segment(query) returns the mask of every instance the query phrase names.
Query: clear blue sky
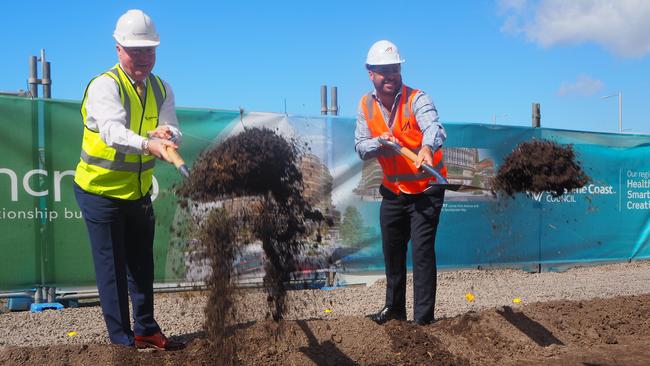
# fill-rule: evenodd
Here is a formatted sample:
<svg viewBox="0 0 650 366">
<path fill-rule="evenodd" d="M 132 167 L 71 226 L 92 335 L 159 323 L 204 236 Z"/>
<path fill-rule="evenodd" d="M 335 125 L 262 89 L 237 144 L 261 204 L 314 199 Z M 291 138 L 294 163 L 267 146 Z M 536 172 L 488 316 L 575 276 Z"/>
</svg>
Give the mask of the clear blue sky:
<svg viewBox="0 0 650 366">
<path fill-rule="evenodd" d="M 128 9 L 141 8 L 155 20 L 161 39 L 155 71 L 174 87 L 178 106 L 257 111 L 284 112 L 284 100 L 290 114 L 320 115 L 320 85 L 338 86 L 341 116 L 354 116 L 359 98 L 372 87 L 363 66 L 368 48 L 375 40 L 388 39 L 397 44 L 405 62 L 402 73 L 405 83 L 431 94 L 443 122 L 492 123 L 494 115 L 498 124 L 530 126 L 532 101 L 541 103 L 543 127 L 610 132 L 618 132 L 618 98 L 600 99 L 604 96 L 623 91 L 623 127 L 633 133 L 650 132 L 648 107 L 650 99 L 650 1 L 622 0 L 527 0 L 389 1 L 186 1 L 80 1 L 4 2 L 0 14 L 3 45 L 0 61 L 0 90 L 27 89 L 28 58 L 45 48 L 47 58 L 52 64 L 52 93 L 54 98 L 79 100 L 89 79 L 117 62 L 112 34 L 117 18 Z"/>
</svg>

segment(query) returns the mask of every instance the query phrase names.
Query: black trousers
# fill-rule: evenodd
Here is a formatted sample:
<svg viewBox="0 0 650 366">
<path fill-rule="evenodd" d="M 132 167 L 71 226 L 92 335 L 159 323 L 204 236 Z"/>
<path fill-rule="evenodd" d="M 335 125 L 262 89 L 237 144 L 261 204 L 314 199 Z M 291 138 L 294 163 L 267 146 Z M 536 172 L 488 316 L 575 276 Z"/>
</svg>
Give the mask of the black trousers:
<svg viewBox="0 0 650 366">
<path fill-rule="evenodd" d="M 75 183 L 74 188 L 76 199 L 81 209 L 89 234 L 101 307 L 111 342 L 115 344 L 134 345 L 134 332 L 138 335 L 150 335 L 160 330 L 154 318 L 153 287 L 154 275 L 153 244 L 155 224 L 153 209 L 149 195 L 137 200 L 122 200 L 100 196 L 85 191 Z M 129 294 L 133 311 L 134 331 L 131 328 L 129 309 Z"/>
<path fill-rule="evenodd" d="M 444 189 L 433 186 L 423 193 L 412 195 L 402 193 L 397 195 L 381 185 L 380 190 L 383 197 L 380 208 L 380 222 L 382 234 L 382 243 L 387 281 L 386 294 L 386 305 L 397 311 L 405 311 L 406 301 L 406 260 L 407 246 L 410 239 L 412 247 L 414 295 L 414 320 L 420 322 L 429 322 L 433 320 L 437 280 L 435 250 L 435 238 L 440 214 L 444 200 Z"/>
</svg>

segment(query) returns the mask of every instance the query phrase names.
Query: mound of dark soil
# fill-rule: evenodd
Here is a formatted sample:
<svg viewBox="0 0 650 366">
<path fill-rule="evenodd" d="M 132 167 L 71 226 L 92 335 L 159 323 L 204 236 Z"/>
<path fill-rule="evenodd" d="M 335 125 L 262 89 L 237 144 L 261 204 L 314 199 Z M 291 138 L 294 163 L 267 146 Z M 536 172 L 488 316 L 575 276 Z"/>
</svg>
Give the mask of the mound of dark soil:
<svg viewBox="0 0 650 366">
<path fill-rule="evenodd" d="M 583 170 L 576 158 L 572 145 L 562 146 L 552 141 L 546 140 L 534 140 L 521 143 L 505 158 L 503 163 L 498 170 L 492 185 L 494 191 L 502 192 L 512 197 L 516 193 L 523 193 L 527 192 L 536 193 L 548 191 L 555 196 L 559 196 L 573 189 L 582 187 L 588 183 L 590 179 Z"/>
<path fill-rule="evenodd" d="M 250 128 L 237 135 L 230 137 L 213 147 L 202 152 L 192 167 L 192 174 L 177 191 L 180 196 L 189 198 L 194 201 L 210 201 L 227 197 L 265 196 L 270 193 L 277 202 L 283 202 L 300 200 L 303 180 L 297 165 L 300 154 L 297 144 L 293 141 L 287 140 L 268 129 Z"/>
<path fill-rule="evenodd" d="M 178 194 L 191 202 L 194 208 L 216 206 L 209 213 L 196 215 L 196 236 L 202 248 L 198 260 L 208 262 L 213 270 L 206 282 L 210 292 L 206 309 L 206 334 L 224 362 L 230 359 L 235 349 L 225 330 L 235 317 L 232 297 L 233 262 L 244 245 L 260 240 L 266 258 L 264 284 L 268 297 L 268 317 L 276 321 L 282 319 L 285 308 L 286 286 L 296 268 L 296 258 L 303 245 L 301 237 L 305 232 L 306 217 L 313 217 L 311 207 L 302 196 L 303 188 L 302 175 L 297 165 L 300 155 L 295 142 L 286 140 L 269 129 L 248 129 L 203 152 L 193 166 L 191 176 L 178 190 Z"/>
<path fill-rule="evenodd" d="M 56 365 L 261 365 L 549 365 L 647 365 L 650 358 L 650 329 L 647 315 L 650 311 L 650 295 L 583 301 L 557 301 L 533 304 L 517 308 L 503 307 L 441 320 L 429 326 L 420 326 L 393 320 L 381 326 L 364 317 L 346 317 L 328 320 L 264 321 L 236 325 L 230 328 L 231 340 L 237 349 L 230 359 L 224 360 L 204 337 L 193 338 L 186 349 L 172 352 L 139 352 L 132 348 L 102 344 L 35 347 L 0 347 L 0 365 L 42 364 Z"/>
</svg>

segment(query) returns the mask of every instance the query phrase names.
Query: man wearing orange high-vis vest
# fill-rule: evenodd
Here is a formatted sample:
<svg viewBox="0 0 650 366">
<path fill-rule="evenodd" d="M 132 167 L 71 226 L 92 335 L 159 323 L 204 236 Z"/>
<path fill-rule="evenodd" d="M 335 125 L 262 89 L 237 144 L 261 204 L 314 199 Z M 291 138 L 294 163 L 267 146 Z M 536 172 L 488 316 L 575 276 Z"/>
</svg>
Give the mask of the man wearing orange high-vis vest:
<svg viewBox="0 0 650 366">
<path fill-rule="evenodd" d="M 165 337 L 154 318 L 153 285 L 154 278 L 153 247 L 155 221 L 150 193 L 153 182 L 153 169 L 156 158 L 171 161 L 166 149 L 177 149 L 176 142 L 180 136 L 175 109 L 174 96 L 169 85 L 151 73 L 155 63 L 159 37 L 154 24 L 149 16 L 140 10 L 129 10 L 118 19 L 114 35 L 119 63 L 90 82 L 84 95 L 81 108 L 84 128 L 81 155 L 75 174 L 74 185 L 75 196 L 82 212 L 89 234 L 101 307 L 111 343 L 141 348 L 176 349 L 183 345 Z M 129 311 L 129 294 L 133 311 L 133 330 Z"/>
<path fill-rule="evenodd" d="M 370 317 L 380 325 L 391 319 L 406 320 L 406 262 L 407 244 L 411 242 L 413 265 L 414 301 L 413 318 L 415 323 L 422 325 L 430 324 L 434 319 L 436 284 L 435 236 L 444 199 L 444 190 L 435 184 L 435 178 L 419 169 L 423 163 L 431 165 L 446 177 L 446 168 L 443 160 L 442 145 L 446 137 L 445 130 L 438 121 L 438 115 L 434 104 L 424 92 L 403 85 L 401 77 L 401 65 L 404 61 L 401 57 L 395 44 L 382 39 L 371 46 L 367 56 L 366 67 L 375 90 L 362 97 L 359 107 L 355 135 L 355 149 L 363 160 L 377 157 L 384 174 L 380 191 L 382 198 L 380 209 L 380 222 L 386 275 L 387 279 L 385 305 L 379 312 Z M 390 140 L 417 153 L 417 161 L 413 162 L 381 144 L 380 139 Z"/>
</svg>

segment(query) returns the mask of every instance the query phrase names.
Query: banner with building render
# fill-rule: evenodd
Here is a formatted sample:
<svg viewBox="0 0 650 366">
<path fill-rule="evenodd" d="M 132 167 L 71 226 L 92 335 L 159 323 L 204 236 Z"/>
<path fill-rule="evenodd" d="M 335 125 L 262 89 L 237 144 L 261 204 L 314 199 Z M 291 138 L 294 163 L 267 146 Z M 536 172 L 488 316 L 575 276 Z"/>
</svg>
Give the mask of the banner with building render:
<svg viewBox="0 0 650 366">
<path fill-rule="evenodd" d="M 502 197 L 483 190 L 464 192 L 447 191 L 436 242 L 437 261 L 440 267 L 452 268 L 500 265 L 521 268 L 544 269 L 573 263 L 641 259 L 649 258 L 650 214 L 650 136 L 609 134 L 467 123 L 445 123 L 448 137 L 444 150 L 450 181 L 486 187 L 504 158 L 518 143 L 533 139 L 550 139 L 563 144 L 572 144 L 584 169 L 592 179 L 588 185 L 559 197 L 546 193 Z M 4 142 L 0 146 L 0 278 L 0 291 L 27 289 L 37 286 L 63 287 L 94 285 L 94 274 L 86 229 L 72 191 L 72 180 L 79 157 L 82 128 L 78 102 L 7 97 L 0 97 L 0 132 Z M 329 116 L 307 117 L 281 114 L 180 108 L 178 114 L 184 136 L 180 151 L 189 166 L 203 149 L 241 131 L 243 127 L 267 127 L 284 136 L 295 138 L 305 147 L 301 167 L 305 179 L 305 196 L 329 219 L 305 238 L 310 250 L 304 254 L 327 258 L 322 265 L 335 267 L 339 271 L 383 270 L 379 223 L 381 169 L 375 161 L 361 161 L 354 151 L 355 119 Z M 174 282 L 200 279 L 205 270 L 191 260 L 191 239 L 174 228 L 186 215 L 174 196 L 174 188 L 182 178 L 170 164 L 157 162 L 153 195 L 156 214 L 155 273 L 157 282 Z M 240 273 L 259 273 L 263 259 L 260 249 L 253 244 L 236 262 Z"/>
</svg>

